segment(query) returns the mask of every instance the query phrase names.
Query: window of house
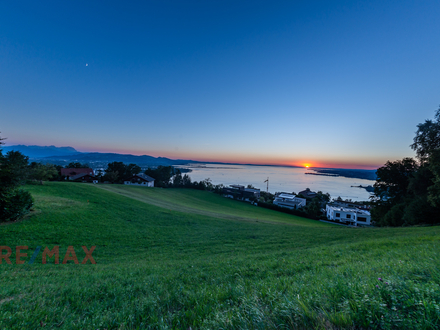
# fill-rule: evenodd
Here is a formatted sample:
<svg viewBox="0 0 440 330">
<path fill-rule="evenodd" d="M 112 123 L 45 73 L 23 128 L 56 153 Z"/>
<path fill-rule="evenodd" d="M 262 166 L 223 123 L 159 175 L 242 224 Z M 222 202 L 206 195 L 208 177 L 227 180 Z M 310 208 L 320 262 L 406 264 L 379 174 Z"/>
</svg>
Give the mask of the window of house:
<svg viewBox="0 0 440 330">
<path fill-rule="evenodd" d="M 365 222 L 368 220 L 364 217 L 358 217 L 358 221 Z"/>
<path fill-rule="evenodd" d="M 340 213 L 336 213 L 335 217 L 340 217 Z"/>
<path fill-rule="evenodd" d="M 350 219 L 351 217 L 350 213 L 349 215 L 348 213 L 346 216 L 347 219 Z"/>
</svg>

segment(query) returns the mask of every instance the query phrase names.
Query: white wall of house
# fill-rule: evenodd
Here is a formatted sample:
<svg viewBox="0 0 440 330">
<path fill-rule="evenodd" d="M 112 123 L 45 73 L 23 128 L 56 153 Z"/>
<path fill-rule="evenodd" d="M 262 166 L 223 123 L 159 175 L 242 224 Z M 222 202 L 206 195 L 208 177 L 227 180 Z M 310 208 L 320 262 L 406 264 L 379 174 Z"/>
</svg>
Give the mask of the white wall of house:
<svg viewBox="0 0 440 330">
<path fill-rule="evenodd" d="M 146 187 L 154 187 L 154 181 L 150 182 L 137 182 L 133 183 L 130 181 L 124 181 L 124 184 L 129 185 L 141 186 Z"/>
<path fill-rule="evenodd" d="M 371 214 L 369 212 L 365 212 L 369 214 L 356 214 L 356 221 L 358 225 L 362 225 L 362 224 L 366 225 L 370 225 L 371 223 Z"/>
<path fill-rule="evenodd" d="M 345 208 L 338 206 L 326 205 L 326 214 L 328 219 L 331 220 L 344 223 L 348 223 L 356 225 L 371 225 L 371 214 L 367 211 L 351 208 Z"/>
</svg>

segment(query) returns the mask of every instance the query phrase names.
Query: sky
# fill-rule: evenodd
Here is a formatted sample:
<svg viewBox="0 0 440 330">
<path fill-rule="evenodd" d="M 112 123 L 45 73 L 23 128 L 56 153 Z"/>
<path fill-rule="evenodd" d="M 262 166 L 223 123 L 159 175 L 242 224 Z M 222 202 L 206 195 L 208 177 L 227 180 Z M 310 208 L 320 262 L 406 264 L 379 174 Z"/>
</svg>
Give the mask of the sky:
<svg viewBox="0 0 440 330">
<path fill-rule="evenodd" d="M 415 156 L 410 147 L 418 124 L 433 117 L 440 104 L 440 1 L 313 1 L 223 1 L 160 0 L 154 1 L 0 1 L 0 131 L 7 144 L 71 146 L 82 152 L 113 152 L 205 161 L 372 169 L 382 166 L 385 162 Z"/>
</svg>

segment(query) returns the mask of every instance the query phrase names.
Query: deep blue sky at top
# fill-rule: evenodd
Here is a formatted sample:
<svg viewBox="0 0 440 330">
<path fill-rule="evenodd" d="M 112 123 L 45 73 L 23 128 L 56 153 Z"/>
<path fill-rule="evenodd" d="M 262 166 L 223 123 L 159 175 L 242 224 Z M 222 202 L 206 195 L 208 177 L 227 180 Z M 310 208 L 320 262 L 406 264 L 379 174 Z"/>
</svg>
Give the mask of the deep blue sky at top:
<svg viewBox="0 0 440 330">
<path fill-rule="evenodd" d="M 8 144 L 69 145 L 81 151 L 110 151 L 190 159 L 273 164 L 304 164 L 347 167 L 380 166 L 386 161 L 414 155 L 409 147 L 418 123 L 432 117 L 440 102 L 440 1 L 187 1 L 101 1 L 0 1 L 0 131 Z"/>
</svg>

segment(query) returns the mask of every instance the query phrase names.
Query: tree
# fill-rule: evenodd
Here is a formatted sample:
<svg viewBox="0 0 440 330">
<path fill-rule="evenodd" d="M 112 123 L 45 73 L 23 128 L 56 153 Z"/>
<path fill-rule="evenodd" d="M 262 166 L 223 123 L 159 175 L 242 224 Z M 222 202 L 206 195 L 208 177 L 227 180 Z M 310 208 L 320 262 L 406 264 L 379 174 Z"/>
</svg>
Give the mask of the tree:
<svg viewBox="0 0 440 330">
<path fill-rule="evenodd" d="M 148 168 L 145 172 L 145 174 L 155 179 L 155 186 L 160 187 L 167 187 L 170 185 L 171 179 L 177 171 L 171 166 L 163 166 L 161 165 L 154 169 L 152 168 Z"/>
<path fill-rule="evenodd" d="M 374 185 L 374 193 L 376 200 L 389 201 L 393 203 L 397 203 L 406 195 L 410 181 L 414 176 L 418 168 L 417 162 L 411 158 L 403 158 L 405 159 L 392 162 L 388 161 L 384 166 L 379 168 L 376 173 L 377 175 L 376 183 Z"/>
<path fill-rule="evenodd" d="M 43 184 L 43 181 L 49 180 L 57 176 L 58 172 L 56 168 L 53 164 L 44 164 L 33 162 L 32 162 L 30 166 L 30 172 L 29 177 L 34 180 L 40 181 L 40 184 Z"/>
<path fill-rule="evenodd" d="M 325 203 L 323 205 L 325 206 L 326 203 L 330 202 L 331 198 L 330 194 L 328 193 L 323 193 L 322 191 L 318 191 L 317 194 L 318 195 L 314 198 L 318 198 L 321 203 Z"/>
<path fill-rule="evenodd" d="M 411 198 L 407 200 L 404 210 L 404 214 L 402 218 L 402 225 L 406 226 L 420 224 L 434 224 L 440 222 L 440 208 L 432 205 L 427 197 L 426 193 L 419 196 L 411 196 Z"/>
<path fill-rule="evenodd" d="M 103 178 L 103 172 L 100 168 L 97 172 L 96 177 L 98 178 L 99 182 L 102 182 Z"/>
<path fill-rule="evenodd" d="M 274 194 L 270 193 L 271 192 L 260 191 L 260 199 L 263 198 L 265 202 L 269 203 L 273 203 L 273 201 L 275 198 Z"/>
<path fill-rule="evenodd" d="M 126 165 L 122 162 L 112 162 L 107 165 L 106 173 L 103 177 L 104 180 L 109 181 L 113 183 L 121 183 L 125 180 L 128 179 L 134 175 L 140 173 L 142 169 L 138 165 L 134 164 L 130 164 Z"/>
<path fill-rule="evenodd" d="M 125 166 L 123 162 L 111 162 L 110 164 L 109 162 L 105 171 L 107 173 L 103 176 L 105 181 L 109 181 L 113 183 L 122 183 L 122 178 L 124 174 L 125 170 Z"/>
<path fill-rule="evenodd" d="M 377 179 L 374 185 L 374 195 L 372 199 L 373 208 L 371 212 L 372 218 L 376 224 L 383 226 L 396 226 L 422 224 L 432 224 L 440 222 L 440 107 L 435 114 L 435 120 L 427 120 L 419 125 L 411 148 L 416 151 L 418 162 L 410 157 L 402 160 L 392 162 L 388 161 L 385 165 L 377 170 Z"/>
<path fill-rule="evenodd" d="M 106 172 L 106 173 L 103 177 L 105 181 L 110 181 L 112 183 L 117 183 L 119 179 L 119 172 L 117 171 L 108 171 L 110 172 Z"/>
<path fill-rule="evenodd" d="M 409 180 L 408 189 L 408 194 L 416 196 L 425 195 L 427 194 L 428 188 L 432 185 L 435 178 L 434 174 L 430 168 L 429 164 L 425 163 L 420 165 Z"/>
<path fill-rule="evenodd" d="M 208 190 L 209 191 L 213 190 L 214 186 L 212 183 L 212 180 L 209 178 L 206 179 L 202 181 L 204 186 L 204 190 Z"/>
<path fill-rule="evenodd" d="M 188 188 L 191 187 L 192 183 L 191 178 L 187 175 L 189 174 L 184 174 L 184 175 L 182 179 L 182 184 L 183 186 Z"/>
<path fill-rule="evenodd" d="M 430 158 L 429 167 L 433 175 L 432 181 L 433 185 L 427 188 L 428 192 L 428 201 L 432 206 L 440 208 L 440 150 L 437 150 L 431 153 Z"/>
<path fill-rule="evenodd" d="M 307 203 L 307 204 L 303 209 L 307 214 L 307 215 L 311 217 L 311 218 L 318 219 L 322 214 L 321 208 L 322 208 L 321 202 L 318 197 L 317 199 L 316 197 Z"/>
<path fill-rule="evenodd" d="M 428 160 L 429 156 L 436 150 L 440 150 L 440 106 L 435 115 L 435 121 L 430 120 L 426 120 L 425 123 L 422 123 L 417 126 L 416 136 L 414 138 L 414 143 L 410 145 L 412 149 L 415 150 L 418 158 L 422 163 Z"/>
<path fill-rule="evenodd" d="M 19 152 L 13 151 L 8 152 L 5 156 L 2 153 L 1 146 L 3 143 L 0 137 L 0 222 L 16 220 L 28 212 L 33 204 L 33 199 L 29 192 L 19 188 L 20 185 L 24 184 L 27 176 L 28 158 Z"/>
<path fill-rule="evenodd" d="M 106 173 L 111 172 L 117 172 L 122 175 L 125 171 L 125 166 L 123 162 L 115 162 L 108 163 L 107 168 L 105 171 Z"/>
<path fill-rule="evenodd" d="M 86 163 L 82 164 L 78 162 L 72 162 L 68 164 L 65 168 L 88 168 L 90 167 L 89 164 Z"/>
<path fill-rule="evenodd" d="M 323 216 L 322 209 L 325 208 L 326 203 L 330 202 L 331 197 L 329 193 L 323 193 L 322 191 L 318 191 L 315 197 L 311 199 L 308 199 L 307 204 L 302 210 L 304 212 L 311 218 L 313 219 L 317 219 Z"/>
<path fill-rule="evenodd" d="M 425 181 L 424 188 L 426 188 L 427 194 L 427 199 L 430 205 L 437 208 L 440 208 L 440 106 L 435 115 L 435 120 L 425 120 L 425 122 L 418 125 L 418 129 L 414 138 L 414 142 L 410 147 L 417 152 L 417 156 L 422 164 L 426 164 L 425 168 L 425 172 L 431 174 L 428 179 L 430 181 Z"/>
<path fill-rule="evenodd" d="M 141 172 L 141 168 L 137 165 L 132 163 L 129 164 L 125 166 L 125 171 L 123 175 L 123 180 L 128 179 L 134 175 L 139 173 Z"/>
<path fill-rule="evenodd" d="M 384 166 L 379 168 L 376 172 L 377 176 L 376 182 L 374 185 L 374 194 L 371 199 L 374 207 L 371 211 L 372 220 L 378 225 L 383 226 L 401 226 L 405 222 L 403 218 L 406 206 L 409 204 L 408 196 L 410 195 L 409 190 L 410 185 L 415 188 L 416 185 L 414 181 L 419 167 L 416 161 L 411 158 L 403 158 L 405 159 L 392 162 L 388 161 Z"/>
<path fill-rule="evenodd" d="M 173 177 L 173 186 L 176 187 L 181 187 L 183 184 L 183 180 L 182 175 L 180 171 L 181 170 L 177 170 L 177 174 Z"/>
<path fill-rule="evenodd" d="M 214 185 L 213 190 L 214 193 L 222 195 L 220 194 L 223 194 L 223 190 L 224 186 L 223 184 L 216 184 L 218 185 Z"/>
<path fill-rule="evenodd" d="M 33 205 L 33 199 L 30 193 L 20 188 L 13 188 L 0 193 L 0 222 L 13 221 L 18 219 L 27 214 Z"/>
<path fill-rule="evenodd" d="M 25 183 L 28 176 L 28 161 L 29 157 L 25 156 L 21 153 L 17 151 L 9 151 L 4 157 L 2 154 L 2 173 L 0 174 L 1 186 L 7 189 L 21 185 Z"/>
</svg>

